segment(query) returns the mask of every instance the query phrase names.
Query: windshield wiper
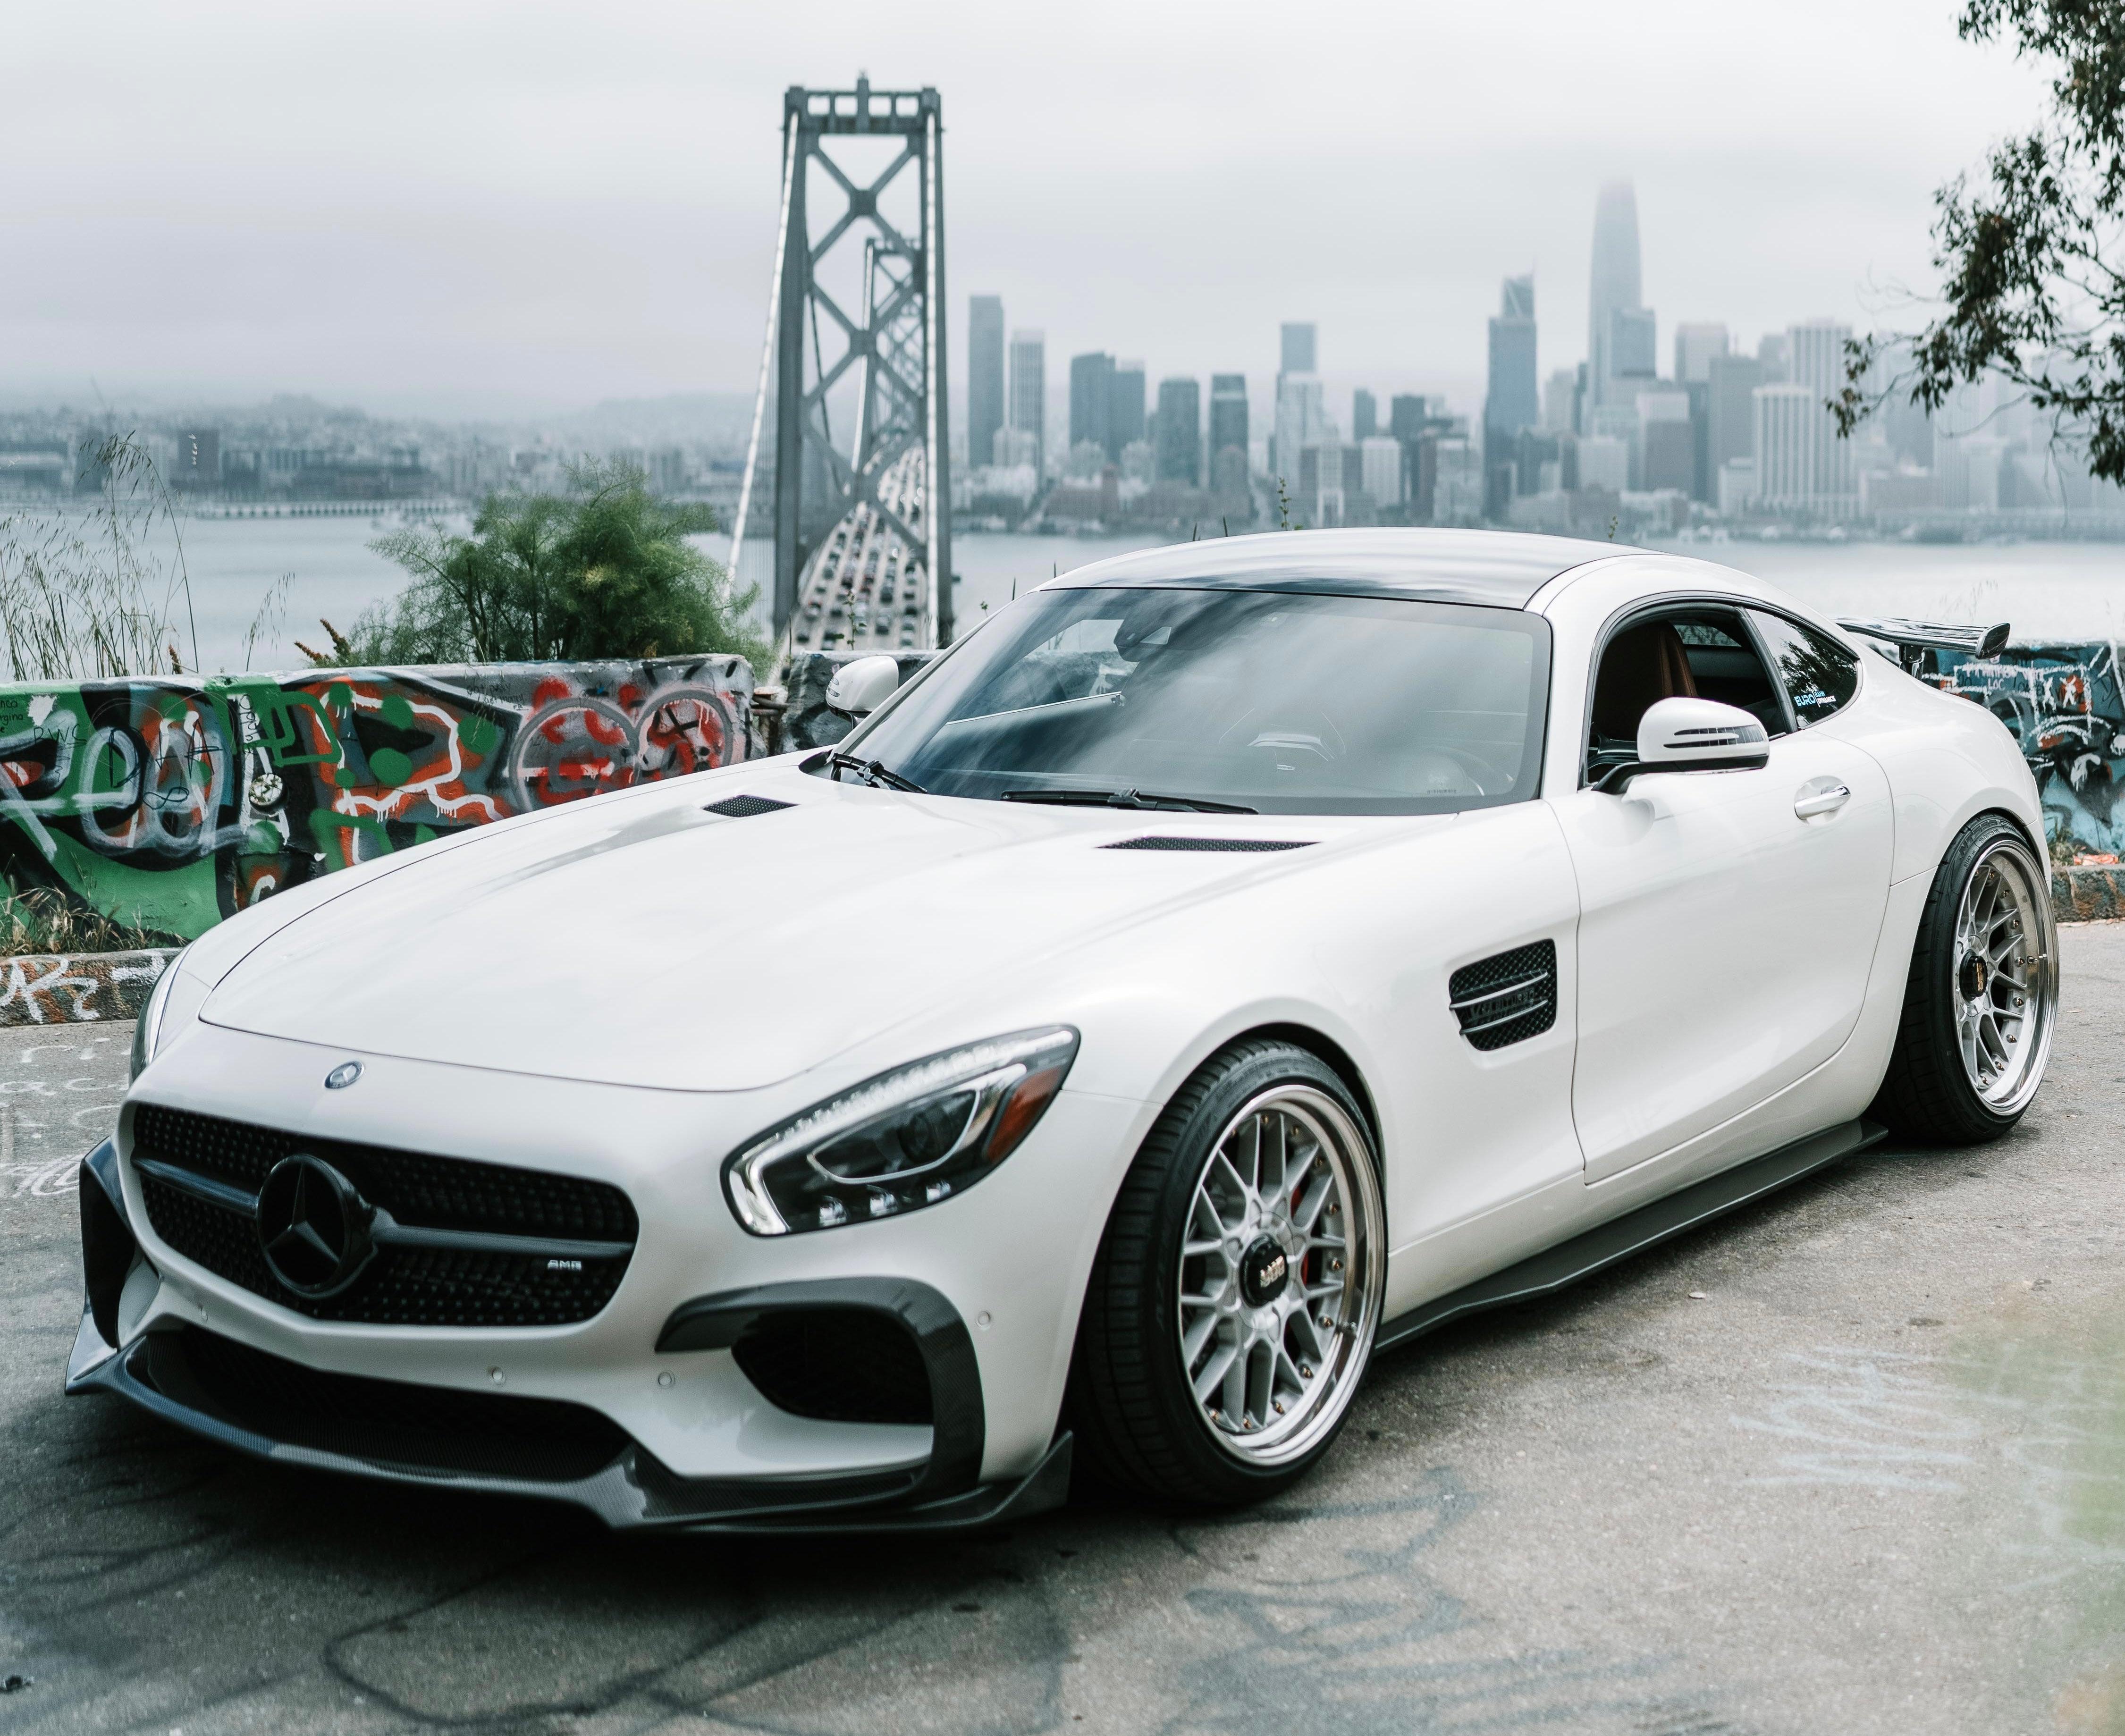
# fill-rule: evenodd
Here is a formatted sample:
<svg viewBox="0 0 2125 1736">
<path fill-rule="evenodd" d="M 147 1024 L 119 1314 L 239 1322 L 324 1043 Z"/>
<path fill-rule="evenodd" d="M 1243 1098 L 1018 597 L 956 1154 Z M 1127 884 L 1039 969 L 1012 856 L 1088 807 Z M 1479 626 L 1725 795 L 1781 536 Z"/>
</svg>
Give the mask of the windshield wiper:
<svg viewBox="0 0 2125 1736">
<path fill-rule="evenodd" d="M 1259 811 L 1252 807 L 1190 797 L 1146 793 L 1133 789 L 1114 791 L 1058 788 L 1011 790 L 1002 793 L 1001 800 L 1053 805 L 1103 806 L 1127 809 L 1185 811 L 1218 813 L 1254 814 Z"/>
<path fill-rule="evenodd" d="M 837 773 L 844 769 L 852 771 L 874 787 L 890 788 L 910 793 L 928 793 L 921 786 L 884 766 L 876 760 L 865 760 L 837 750 L 829 753 L 827 764 Z"/>
</svg>

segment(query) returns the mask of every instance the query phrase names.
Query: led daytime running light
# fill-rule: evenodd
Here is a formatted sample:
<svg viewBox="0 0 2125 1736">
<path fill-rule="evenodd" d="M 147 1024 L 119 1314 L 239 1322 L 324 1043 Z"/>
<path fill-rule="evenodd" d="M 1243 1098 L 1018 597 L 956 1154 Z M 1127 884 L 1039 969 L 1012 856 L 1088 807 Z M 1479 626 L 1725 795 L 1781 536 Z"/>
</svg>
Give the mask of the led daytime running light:
<svg viewBox="0 0 2125 1736">
<path fill-rule="evenodd" d="M 874 1190 L 869 1215 L 882 1215 L 875 1188 L 886 1183 L 897 1186 L 942 1173 L 1005 1132 L 1011 1136 L 1001 1156 L 1020 1141 L 1052 1099 L 1075 1055 L 1078 1033 L 1067 1027 L 1053 1027 L 998 1037 L 935 1056 L 873 1078 L 810 1109 L 744 1146 L 726 1165 L 727 1189 L 734 1211 L 748 1230 L 767 1236 L 841 1221 L 831 1216 L 817 1225 L 793 1225 L 778 1205 L 768 1180 L 770 1173 L 794 1160 L 825 1183 L 853 1197 Z M 868 1128 L 885 1123 L 929 1100 L 962 1092 L 973 1097 L 966 1120 L 945 1151 L 925 1162 L 897 1169 L 880 1179 L 845 1174 L 820 1160 L 819 1154 Z M 921 1204 L 935 1203 L 956 1191 L 948 1179 L 926 1187 Z M 1013 1094 L 1030 1087 L 1035 1087 L 1036 1102 L 1014 1113 Z"/>
</svg>

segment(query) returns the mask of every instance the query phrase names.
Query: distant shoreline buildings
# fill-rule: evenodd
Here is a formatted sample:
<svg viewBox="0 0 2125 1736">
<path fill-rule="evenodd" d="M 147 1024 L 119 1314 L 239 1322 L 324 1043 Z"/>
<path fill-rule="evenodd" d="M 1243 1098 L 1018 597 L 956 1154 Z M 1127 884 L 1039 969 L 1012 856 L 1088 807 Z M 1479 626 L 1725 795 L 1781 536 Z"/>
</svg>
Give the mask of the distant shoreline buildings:
<svg viewBox="0 0 2125 1736">
<path fill-rule="evenodd" d="M 1585 360 L 1543 370 L 1534 274 L 1505 275 L 1487 329 L 1484 396 L 1472 415 L 1439 394 L 1350 393 L 1347 404 L 1329 402 L 1317 322 L 1284 322 L 1260 417 L 1251 410 L 1246 371 L 1162 374 L 1119 350 L 1086 350 L 1061 365 L 1053 400 L 1044 330 L 1010 324 L 1000 295 L 968 299 L 966 411 L 956 432 L 951 507 L 959 529 L 1210 534 L 1256 528 L 1388 525 L 1491 525 L 1597 536 L 1900 534 L 1952 539 L 1999 533 L 2125 537 L 2125 490 L 2093 480 L 2068 442 L 1996 381 L 1965 388 L 1932 415 L 1893 400 L 1840 440 L 1827 402 L 1842 388 L 1851 328 L 1831 318 L 1803 318 L 1748 346 L 1719 320 L 1682 320 L 1663 333 L 1642 278 L 1639 212 L 1631 182 L 1615 180 L 1598 189 L 1590 253 Z M 705 501 L 732 518 L 743 468 L 752 402 L 732 394 L 617 406 L 521 428 L 393 421 L 289 397 L 247 411 L 119 420 L 106 412 L 0 413 L 0 501 L 91 497 L 106 481 L 95 454 L 112 433 L 132 430 L 175 498 L 208 510 L 242 513 L 357 510 L 362 502 L 474 503 L 498 489 L 558 490 L 585 459 L 632 463 L 660 496 Z M 1877 381 L 1886 384 L 1906 360 L 1892 350 Z"/>
</svg>

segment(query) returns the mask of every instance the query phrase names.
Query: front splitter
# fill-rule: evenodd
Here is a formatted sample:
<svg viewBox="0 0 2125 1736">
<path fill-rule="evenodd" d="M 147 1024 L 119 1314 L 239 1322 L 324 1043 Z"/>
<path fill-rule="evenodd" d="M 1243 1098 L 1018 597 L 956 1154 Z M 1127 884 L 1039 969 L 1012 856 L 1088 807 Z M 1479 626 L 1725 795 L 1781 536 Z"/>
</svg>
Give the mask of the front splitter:
<svg viewBox="0 0 2125 1736">
<path fill-rule="evenodd" d="M 191 1378 L 176 1334 L 149 1333 L 120 1351 L 111 1347 L 85 1306 L 66 1379 L 69 1395 L 114 1394 L 214 1444 L 270 1462 L 406 1485 L 565 1503 L 589 1511 L 613 1529 L 734 1534 L 808 1534 L 968 1531 L 1022 1519 L 1062 1505 L 1070 1485 L 1072 1439 L 1066 1430 L 1057 1436 L 1038 1465 L 1024 1476 L 929 1500 L 908 1498 L 923 1479 L 926 1465 L 851 1475 L 806 1478 L 705 1480 L 681 1478 L 635 1442 L 591 1475 L 569 1479 L 491 1475 L 375 1459 L 273 1438 L 231 1417 Z"/>
</svg>

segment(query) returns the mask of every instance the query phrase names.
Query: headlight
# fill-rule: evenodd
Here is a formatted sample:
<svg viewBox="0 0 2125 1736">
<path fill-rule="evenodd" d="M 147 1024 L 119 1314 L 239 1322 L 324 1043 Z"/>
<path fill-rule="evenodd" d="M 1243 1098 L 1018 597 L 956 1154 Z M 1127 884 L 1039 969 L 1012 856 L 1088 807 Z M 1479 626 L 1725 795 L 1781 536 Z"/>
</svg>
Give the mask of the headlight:
<svg viewBox="0 0 2125 1736">
<path fill-rule="evenodd" d="M 154 1056 L 159 1044 L 161 1027 L 169 997 L 185 953 L 182 949 L 168 961 L 154 984 L 136 1022 L 131 1052 L 130 1079 L 136 1080 Z"/>
<path fill-rule="evenodd" d="M 742 1224 L 756 1235 L 772 1235 L 823 1229 L 919 1209 L 962 1193 L 987 1175 L 1025 1139 L 1060 1088 L 1077 1051 L 1077 1031 L 1058 1027 L 1013 1034 L 950 1051 L 876 1076 L 758 1136 L 728 1160 L 724 1172 L 728 1197 Z"/>
</svg>

